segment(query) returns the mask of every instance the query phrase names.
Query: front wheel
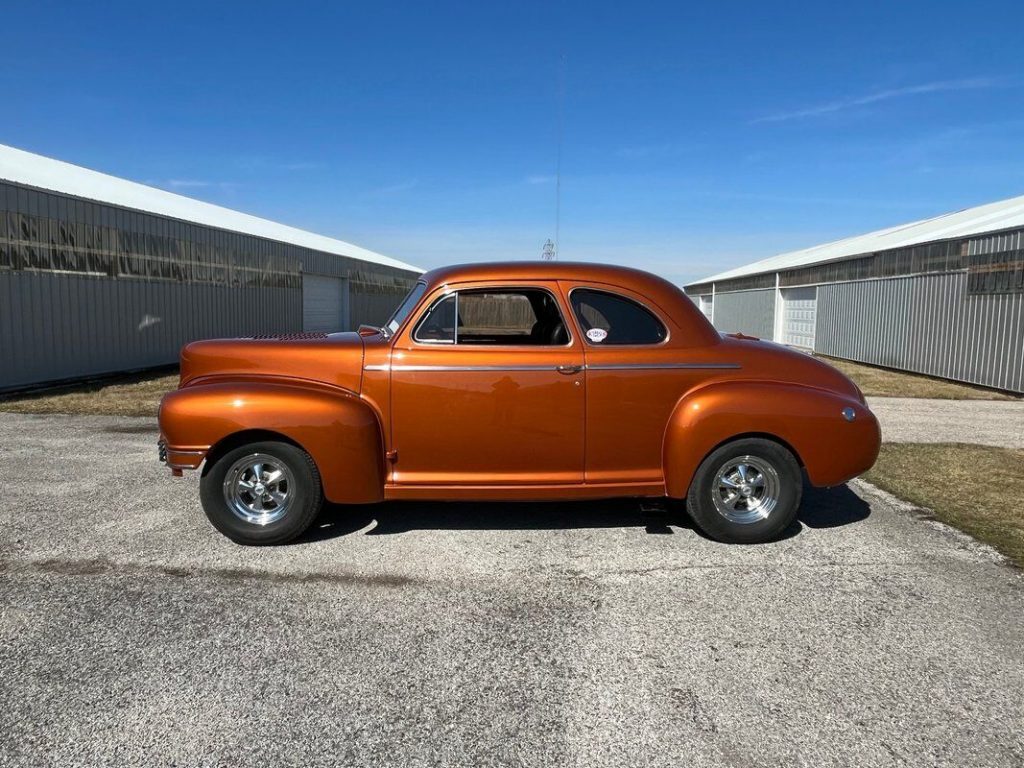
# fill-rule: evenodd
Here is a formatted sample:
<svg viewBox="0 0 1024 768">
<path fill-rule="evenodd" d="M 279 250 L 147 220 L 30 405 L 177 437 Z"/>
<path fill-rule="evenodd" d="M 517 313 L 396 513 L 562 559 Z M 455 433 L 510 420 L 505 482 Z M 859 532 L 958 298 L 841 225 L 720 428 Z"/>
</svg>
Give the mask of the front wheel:
<svg viewBox="0 0 1024 768">
<path fill-rule="evenodd" d="M 687 496 L 687 510 L 697 525 L 709 536 L 720 541 L 732 543 L 760 543 L 775 539 L 793 523 L 800 503 L 802 492 L 802 474 L 799 465 L 791 452 L 775 442 L 757 437 L 733 441 L 718 448 L 703 461 L 695 474 Z"/>
<path fill-rule="evenodd" d="M 248 545 L 268 545 L 285 543 L 301 535 L 313 521 L 321 508 L 323 498 L 320 478 L 316 465 L 306 452 L 291 444 L 273 441 L 262 441 L 248 444 L 228 451 L 206 465 L 200 483 L 200 496 L 205 513 L 213 525 L 223 534 L 237 543 Z"/>
</svg>

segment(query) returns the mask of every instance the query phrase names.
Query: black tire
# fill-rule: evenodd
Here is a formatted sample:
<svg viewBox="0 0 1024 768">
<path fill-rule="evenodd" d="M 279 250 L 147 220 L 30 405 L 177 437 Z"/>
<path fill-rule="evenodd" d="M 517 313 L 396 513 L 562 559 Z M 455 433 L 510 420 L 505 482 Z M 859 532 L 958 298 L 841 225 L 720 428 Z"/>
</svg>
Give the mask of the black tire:
<svg viewBox="0 0 1024 768">
<path fill-rule="evenodd" d="M 793 523 L 801 501 L 803 477 L 800 467 L 792 453 L 780 444 L 761 438 L 745 438 L 728 443 L 715 450 L 701 463 L 691 483 L 686 502 L 688 514 L 706 535 L 718 541 L 744 544 L 761 543 L 775 540 Z M 730 489 L 723 485 L 724 490 L 718 489 L 716 482 L 719 472 L 726 472 L 723 479 L 737 484 L 736 496 L 730 496 Z M 744 474 L 755 479 L 751 482 L 742 482 L 740 473 L 727 473 L 729 467 L 741 465 L 747 468 Z M 767 487 L 774 483 L 773 504 L 765 502 Z M 747 508 L 749 504 L 755 505 L 753 510 Z M 736 500 L 729 504 L 730 497 Z M 761 485 L 757 486 L 759 476 Z"/>
<path fill-rule="evenodd" d="M 274 441 L 261 441 L 243 445 L 225 452 L 206 464 L 200 482 L 200 497 L 206 515 L 217 530 L 237 543 L 247 545 L 275 545 L 291 541 L 306 531 L 320 511 L 323 501 L 322 485 L 316 465 L 306 452 L 291 444 Z M 262 523 L 244 519 L 246 501 L 255 499 L 254 492 L 244 491 L 238 502 L 242 505 L 237 513 L 229 498 L 233 491 L 224 489 L 229 473 L 243 482 L 255 482 L 252 472 L 244 469 L 247 462 L 266 456 L 269 464 L 283 473 L 276 487 L 277 495 L 286 501 L 277 505 L 267 493 L 258 503 L 262 505 L 265 498 L 274 507 L 265 514 L 272 517 L 275 511 L 281 516 Z M 274 473 L 263 472 L 263 476 L 268 477 Z"/>
</svg>

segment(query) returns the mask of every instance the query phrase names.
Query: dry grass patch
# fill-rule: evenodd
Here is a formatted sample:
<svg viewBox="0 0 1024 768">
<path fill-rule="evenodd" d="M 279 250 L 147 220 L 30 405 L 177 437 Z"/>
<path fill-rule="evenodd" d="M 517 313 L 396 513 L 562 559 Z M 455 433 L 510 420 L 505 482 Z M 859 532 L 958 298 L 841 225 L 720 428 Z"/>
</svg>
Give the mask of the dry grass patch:
<svg viewBox="0 0 1024 768">
<path fill-rule="evenodd" d="M 859 386 L 866 396 L 927 398 L 960 400 L 967 399 L 1002 400 L 1014 400 L 1013 396 L 987 389 L 919 375 L 885 369 L 849 361 L 825 357 L 819 357 L 845 374 Z"/>
<path fill-rule="evenodd" d="M 1020 566 L 1024 568 L 1024 510 L 1015 502 L 1024 472 L 1024 451 L 1020 450 L 961 444 L 886 444 L 882 445 L 878 462 L 865 476 L 866 480 L 891 493 L 916 505 L 929 508 L 938 520 L 953 526 L 992 546 Z"/>
<path fill-rule="evenodd" d="M 108 381 L 77 385 L 30 394 L 0 399 L 0 411 L 40 414 L 108 415 L 129 416 L 156 416 L 161 396 L 178 387 L 178 372 L 168 373 L 164 370 L 160 373 L 123 377 Z"/>
</svg>

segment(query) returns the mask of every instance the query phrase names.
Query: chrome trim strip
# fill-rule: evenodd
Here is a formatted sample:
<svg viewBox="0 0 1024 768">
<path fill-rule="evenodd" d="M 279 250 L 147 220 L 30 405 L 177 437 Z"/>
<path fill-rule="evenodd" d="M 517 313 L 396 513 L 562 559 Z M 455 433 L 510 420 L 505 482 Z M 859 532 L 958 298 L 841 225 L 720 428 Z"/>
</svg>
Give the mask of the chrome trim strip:
<svg viewBox="0 0 1024 768">
<path fill-rule="evenodd" d="M 392 365 L 392 371 L 432 372 L 477 371 L 556 371 L 558 366 L 552 365 L 435 365 Z"/>
<path fill-rule="evenodd" d="M 621 364 L 597 364 L 585 366 L 589 370 L 662 370 L 685 369 L 738 369 L 742 366 L 737 363 L 653 363 Z"/>
<path fill-rule="evenodd" d="M 391 371 L 422 372 L 494 371 L 557 371 L 564 365 L 399 365 L 391 365 Z M 742 366 L 737 363 L 639 363 L 637 364 L 602 364 L 581 366 L 581 370 L 666 370 L 689 369 L 738 369 Z M 366 370 L 380 371 L 389 370 L 386 365 L 366 366 Z"/>
</svg>

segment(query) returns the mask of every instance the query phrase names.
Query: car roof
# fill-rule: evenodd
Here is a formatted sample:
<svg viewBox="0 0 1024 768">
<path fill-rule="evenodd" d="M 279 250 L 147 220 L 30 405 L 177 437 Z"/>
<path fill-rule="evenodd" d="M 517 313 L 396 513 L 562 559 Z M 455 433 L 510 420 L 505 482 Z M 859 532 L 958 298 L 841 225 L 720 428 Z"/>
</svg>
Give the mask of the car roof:
<svg viewBox="0 0 1024 768">
<path fill-rule="evenodd" d="M 580 262 L 538 261 L 515 261 L 460 264 L 430 270 L 421 277 L 431 291 L 440 286 L 469 282 L 504 281 L 562 280 L 593 283 L 622 288 L 645 297 L 662 309 L 674 323 L 687 327 L 688 332 L 704 343 L 714 343 L 718 338 L 718 334 L 700 311 L 678 286 L 649 272 L 618 265 Z"/>
<path fill-rule="evenodd" d="M 580 262 L 534 261 L 507 261 L 458 264 L 427 271 L 421 278 L 431 287 L 450 283 L 495 280 L 584 280 L 611 284 L 633 289 L 643 285 L 658 284 L 668 284 L 663 279 L 644 271 L 617 265 Z"/>
</svg>

